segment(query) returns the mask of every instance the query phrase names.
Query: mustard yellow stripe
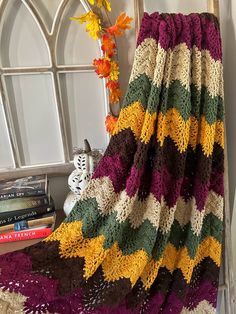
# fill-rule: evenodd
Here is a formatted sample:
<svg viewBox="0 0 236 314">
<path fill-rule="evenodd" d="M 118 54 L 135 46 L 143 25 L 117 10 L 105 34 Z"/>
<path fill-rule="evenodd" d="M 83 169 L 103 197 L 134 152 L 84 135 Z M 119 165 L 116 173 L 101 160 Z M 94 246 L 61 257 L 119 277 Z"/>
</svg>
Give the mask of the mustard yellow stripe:
<svg viewBox="0 0 236 314">
<path fill-rule="evenodd" d="M 133 286 L 137 281 L 145 267 L 149 259 L 145 251 L 143 250 L 138 251 L 131 255 L 123 256 L 122 252 L 119 248 L 117 242 L 111 248 L 106 250 L 102 247 L 105 240 L 104 236 L 88 239 L 83 239 L 82 228 L 82 221 L 77 221 L 67 224 L 63 223 L 55 232 L 43 241 L 60 241 L 60 256 L 64 258 L 72 258 L 79 257 L 84 258 L 85 262 L 84 267 L 84 278 L 87 279 L 92 276 L 100 265 L 102 266 L 105 279 L 108 281 L 118 280 L 120 278 L 129 278 Z"/>
<path fill-rule="evenodd" d="M 147 143 L 149 142 L 151 137 L 154 133 L 155 122 L 157 117 L 157 113 L 151 114 L 146 111 L 145 113 L 143 106 L 138 102 L 134 102 L 131 106 L 126 107 L 121 110 L 120 115 L 113 133 L 114 136 L 123 130 L 130 128 L 134 134 L 136 138 L 136 139 L 140 139 L 142 142 Z"/>
<path fill-rule="evenodd" d="M 169 109 L 166 114 L 160 112 L 157 118 L 157 113 L 151 114 L 147 111 L 145 112 L 143 106 L 138 102 L 136 102 L 131 105 L 122 109 L 116 126 L 113 135 L 117 134 L 123 130 L 130 128 L 135 135 L 136 139 L 140 139 L 143 143 L 147 144 L 155 131 L 155 127 L 157 124 L 157 139 L 163 147 L 165 138 L 169 136 L 175 143 L 179 151 L 182 152 L 186 151 L 188 145 L 191 145 L 194 150 L 197 144 L 201 144 L 204 154 L 208 156 L 212 154 L 214 143 L 218 143 L 224 149 L 224 125 L 222 121 L 218 121 L 210 125 L 204 116 L 202 116 L 199 122 L 193 115 L 188 120 L 184 120 L 176 108 Z"/>
<path fill-rule="evenodd" d="M 59 241 L 60 256 L 63 258 L 72 258 L 79 257 L 84 258 L 84 278 L 87 279 L 93 275 L 101 264 L 105 280 L 110 281 L 118 280 L 121 278 L 128 278 L 133 286 L 141 276 L 144 287 L 147 289 L 152 285 L 158 273 L 160 267 L 166 267 L 172 273 L 175 269 L 180 268 L 187 282 L 190 282 L 194 267 L 200 263 L 203 259 L 209 256 L 220 267 L 221 253 L 221 244 L 215 238 L 210 236 L 204 239 L 199 246 L 195 258 L 191 259 L 188 254 L 188 249 L 184 247 L 178 250 L 172 244 L 168 243 L 162 257 L 157 261 L 150 259 L 145 251 L 141 249 L 132 254 L 124 256 L 116 242 L 110 249 L 104 250 L 103 245 L 105 240 L 104 236 L 88 239 L 83 239 L 82 226 L 81 220 L 67 224 L 63 223 L 55 232 L 43 241 Z"/>
<path fill-rule="evenodd" d="M 222 121 L 218 121 L 210 125 L 206 120 L 204 116 L 202 116 L 199 122 L 195 117 L 192 116 L 185 122 L 176 108 L 170 108 L 165 115 L 160 112 L 158 116 L 158 120 L 157 139 L 160 143 L 162 147 L 165 139 L 168 136 L 172 138 L 180 152 L 185 152 L 189 143 L 194 150 L 197 144 L 201 144 L 203 149 L 204 154 L 208 156 L 212 154 L 213 150 L 214 142 L 218 143 L 224 149 L 224 125 Z"/>
<path fill-rule="evenodd" d="M 104 277 L 106 281 L 115 281 L 121 278 L 128 278 L 133 286 L 134 286 L 147 265 L 149 259 L 146 252 L 144 250 L 140 250 L 130 255 L 124 256 L 117 243 L 115 243 L 110 250 L 106 258 L 102 264 L 103 274 L 104 272 Z"/>
<path fill-rule="evenodd" d="M 144 271 L 141 277 L 143 284 L 146 289 L 150 288 L 154 281 L 158 273 L 160 267 L 166 267 L 172 274 L 175 269 L 181 269 L 184 277 L 188 283 L 190 282 L 192 275 L 194 267 L 198 265 L 204 258 L 209 257 L 215 262 L 219 268 L 221 261 L 221 244 L 213 237 L 209 236 L 202 241 L 199 245 L 195 258 L 191 259 L 188 254 L 188 251 L 186 247 L 182 247 L 181 249 L 177 250 L 173 244 L 169 243 L 167 245 L 162 258 L 158 261 L 150 260 L 146 266 Z"/>
<path fill-rule="evenodd" d="M 71 258 L 80 257 L 85 259 L 84 274 L 84 278 L 86 279 L 90 278 L 101 264 L 105 258 L 108 251 L 103 249 L 103 244 L 105 239 L 103 235 L 92 239 L 84 239 L 82 231 L 82 221 L 77 221 L 68 224 L 62 223 L 60 227 L 53 233 L 47 238 L 43 241 L 60 241 L 59 249 L 60 247 L 60 256 L 64 258 Z"/>
</svg>

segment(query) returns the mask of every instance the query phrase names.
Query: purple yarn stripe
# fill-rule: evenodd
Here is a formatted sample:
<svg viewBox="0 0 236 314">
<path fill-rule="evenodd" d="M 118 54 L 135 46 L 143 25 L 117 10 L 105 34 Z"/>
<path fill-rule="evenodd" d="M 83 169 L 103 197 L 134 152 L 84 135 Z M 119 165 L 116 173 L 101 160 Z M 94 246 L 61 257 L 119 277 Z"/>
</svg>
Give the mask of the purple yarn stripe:
<svg viewBox="0 0 236 314">
<path fill-rule="evenodd" d="M 191 310 L 195 309 L 198 305 L 201 302 L 205 300 L 209 302 L 214 307 L 218 306 L 217 305 L 217 299 L 218 287 L 215 286 L 210 280 L 202 282 L 199 286 L 195 287 L 197 288 L 192 288 L 188 290 L 188 293 L 185 302 L 186 306 Z"/>
<path fill-rule="evenodd" d="M 181 313 L 183 306 L 187 307 L 189 310 L 193 310 L 197 307 L 199 303 L 203 301 L 208 301 L 215 309 L 217 304 L 217 292 L 218 290 L 214 283 L 208 280 L 202 282 L 194 288 L 190 287 L 186 290 L 186 297 L 182 300 L 177 296 L 175 291 L 172 291 L 167 297 L 163 294 L 159 292 L 150 300 L 150 314 L 158 313 L 157 309 L 159 312 L 162 307 L 162 312 L 160 313 L 166 314 Z M 156 312 L 151 310 L 155 308 Z M 162 303 L 165 301 L 165 304 Z"/>
<path fill-rule="evenodd" d="M 168 48 L 172 48 L 181 43 L 185 43 L 190 50 L 194 45 L 200 50 L 208 49 L 213 59 L 218 60 L 222 60 L 222 53 L 220 33 L 218 26 L 205 15 L 196 14 L 194 13 L 189 15 L 177 14 L 160 14 L 157 12 L 150 15 L 145 12 L 143 18 L 137 43 L 137 46 L 141 44 L 146 38 L 154 38 L 166 51 Z"/>
<path fill-rule="evenodd" d="M 222 196 L 224 195 L 223 176 L 223 172 L 216 173 L 216 170 L 211 177 L 210 182 L 203 184 L 197 177 L 185 177 L 177 179 L 165 168 L 162 168 L 161 171 L 153 171 L 150 179 L 150 183 L 146 186 L 142 184 L 145 180 L 144 176 L 146 172 L 145 169 L 139 170 L 134 166 L 130 170 L 129 165 L 122 162 L 122 157 L 117 154 L 116 155 L 103 157 L 96 170 L 93 176 L 94 179 L 104 177 L 109 177 L 112 182 L 115 192 L 118 193 L 125 189 L 127 193 L 130 197 L 134 196 L 136 192 L 140 189 L 144 190 L 145 192 L 152 193 L 159 202 L 163 195 L 169 207 L 174 206 L 180 196 L 187 200 L 193 196 L 195 197 L 198 210 L 203 210 L 209 191 L 211 190 Z"/>
<path fill-rule="evenodd" d="M 188 310 L 193 310 L 197 307 L 199 303 L 203 301 L 207 301 L 214 307 L 216 307 L 217 292 L 217 288 L 213 286 L 211 282 L 207 281 L 202 283 L 196 288 L 189 288 L 188 291 L 186 299 L 182 301 L 178 298 L 175 292 L 171 292 L 171 293 L 166 300 L 164 308 L 162 312 L 164 314 L 169 314 L 176 313 L 180 313 L 182 310 L 184 305 Z"/>
<path fill-rule="evenodd" d="M 82 294 L 80 288 L 68 295 L 64 296 L 57 295 L 57 281 L 50 279 L 45 276 L 34 274 L 32 273 L 29 277 L 29 272 L 31 269 L 30 257 L 22 253 L 15 253 L 13 256 L 11 252 L 10 254 L 4 256 L 0 256 L 0 259 L 2 270 L 0 282 L 0 286 L 12 292 L 16 292 L 29 297 L 26 303 L 26 307 L 32 310 L 39 299 L 41 304 L 49 303 L 49 312 L 62 312 L 62 308 L 66 309 L 63 313 L 67 314 L 72 313 L 69 311 L 84 307 L 82 306 Z M 176 295 L 175 289 L 172 289 L 172 291 L 167 297 L 161 293 L 157 291 L 153 298 L 149 302 L 150 309 L 149 313 L 153 314 L 162 307 L 162 313 L 165 314 L 173 313 L 174 309 L 176 314 L 181 312 L 183 305 L 192 311 L 201 301 L 206 300 L 215 307 L 217 298 L 217 288 L 215 282 L 211 282 L 210 280 L 206 280 L 199 283 L 195 284 L 195 288 L 188 287 L 186 290 L 186 297 L 181 301 Z M 107 313 L 122 313 L 126 314 L 135 313 L 127 309 L 123 303 L 118 308 L 104 307 L 94 311 L 94 314 Z M 11 259 L 12 262 L 10 266 L 7 261 L 8 255 Z M 16 269 L 13 262 L 14 262 L 20 264 Z M 21 264 L 24 268 L 24 271 L 19 267 Z M 37 281 L 38 285 L 34 285 L 35 281 Z M 32 278 L 32 285 L 29 283 Z M 15 273 L 15 277 L 13 277 L 13 273 Z M 166 300 L 164 304 L 162 303 Z"/>
</svg>

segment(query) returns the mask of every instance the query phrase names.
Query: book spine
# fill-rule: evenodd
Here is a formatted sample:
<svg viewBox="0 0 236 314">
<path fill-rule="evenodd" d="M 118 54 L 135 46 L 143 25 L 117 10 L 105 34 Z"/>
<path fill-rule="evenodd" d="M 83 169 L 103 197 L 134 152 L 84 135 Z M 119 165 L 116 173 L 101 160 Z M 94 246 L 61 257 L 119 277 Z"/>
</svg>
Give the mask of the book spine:
<svg viewBox="0 0 236 314">
<path fill-rule="evenodd" d="M 10 232 L 2 234 L 0 234 L 0 243 L 12 242 L 24 240 L 36 239 L 40 238 L 44 238 L 48 236 L 52 233 L 52 229 L 50 228 L 44 228 L 42 229 L 31 229 L 24 231 L 20 231 Z"/>
<path fill-rule="evenodd" d="M 52 215 L 48 217 L 31 220 L 25 220 L 11 224 L 3 226 L 0 226 L 0 233 L 3 233 L 17 231 L 21 231 L 30 229 L 38 227 L 48 227 L 53 225 L 55 221 L 55 215 L 52 214 Z"/>
<path fill-rule="evenodd" d="M 30 209 L 21 210 L 3 213 L 0 213 L 0 226 L 8 225 L 9 224 L 13 224 L 20 221 L 26 220 L 31 218 L 35 218 L 42 215 L 51 213 L 55 211 L 54 207 L 50 206 L 44 206 L 42 207 L 41 207 Z"/>
<path fill-rule="evenodd" d="M 8 212 L 13 211 L 26 209 L 35 208 L 47 205 L 49 204 L 49 201 L 48 196 L 40 196 L 38 197 L 29 197 L 18 199 L 13 199 L 2 201 L 0 203 L 0 213 Z"/>
<path fill-rule="evenodd" d="M 8 200 L 18 198 L 29 197 L 38 196 L 42 196 L 46 194 L 44 189 L 38 189 L 36 190 L 31 190 L 20 192 L 16 192 L 0 194 L 0 201 Z"/>
</svg>

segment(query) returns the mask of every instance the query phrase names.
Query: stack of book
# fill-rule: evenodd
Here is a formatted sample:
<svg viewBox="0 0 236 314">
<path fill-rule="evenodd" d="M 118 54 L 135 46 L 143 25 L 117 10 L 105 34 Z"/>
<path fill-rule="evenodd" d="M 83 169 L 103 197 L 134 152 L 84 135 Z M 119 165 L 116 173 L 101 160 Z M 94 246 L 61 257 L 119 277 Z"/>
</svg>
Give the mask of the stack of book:
<svg viewBox="0 0 236 314">
<path fill-rule="evenodd" d="M 49 236 L 53 231 L 55 223 L 55 209 L 52 198 L 50 196 L 48 180 L 46 175 L 41 175 L 37 176 L 32 176 L 10 181 L 0 181 L 0 243 L 41 238 Z"/>
</svg>

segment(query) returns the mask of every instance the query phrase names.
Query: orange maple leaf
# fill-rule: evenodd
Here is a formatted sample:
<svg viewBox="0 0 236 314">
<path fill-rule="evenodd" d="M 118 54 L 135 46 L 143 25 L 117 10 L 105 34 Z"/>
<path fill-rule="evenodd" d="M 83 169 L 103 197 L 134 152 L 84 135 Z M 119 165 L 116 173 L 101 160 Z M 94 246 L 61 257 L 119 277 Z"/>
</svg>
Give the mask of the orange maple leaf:
<svg viewBox="0 0 236 314">
<path fill-rule="evenodd" d="M 119 88 L 119 83 L 117 81 L 113 81 L 109 80 L 106 84 L 106 86 L 110 91 L 115 90 Z"/>
<path fill-rule="evenodd" d="M 127 16 L 125 12 L 124 12 L 120 14 L 117 19 L 115 25 L 112 26 L 107 29 L 107 32 L 112 35 L 121 36 L 124 34 L 124 31 L 131 28 L 131 25 L 130 25 L 133 19 L 128 16 Z"/>
<path fill-rule="evenodd" d="M 110 91 L 109 99 L 111 104 L 115 104 L 119 102 L 121 97 L 122 92 L 121 91 L 118 87 L 117 89 Z"/>
<path fill-rule="evenodd" d="M 99 58 L 101 59 L 94 59 L 93 64 L 94 65 L 96 69 L 95 72 L 98 74 L 99 78 L 105 78 L 109 76 L 111 72 L 111 63 L 108 59 L 104 58 Z"/>
<path fill-rule="evenodd" d="M 105 34 L 104 36 L 103 34 L 102 41 L 102 45 L 101 47 L 105 55 L 106 55 L 110 58 L 112 57 L 114 53 L 114 49 L 116 49 L 116 45 L 113 40 L 111 36 L 107 34 Z"/>
<path fill-rule="evenodd" d="M 117 81 L 115 81 L 109 80 L 106 85 L 106 86 L 109 90 L 110 93 L 109 98 L 111 104 L 115 104 L 115 103 L 119 102 L 122 94 L 122 92 L 120 88 L 119 82 Z"/>
<path fill-rule="evenodd" d="M 115 126 L 117 122 L 118 118 L 113 116 L 114 115 L 109 114 L 106 118 L 105 123 L 106 129 L 108 133 L 112 135 L 113 132 L 115 128 Z"/>
</svg>

